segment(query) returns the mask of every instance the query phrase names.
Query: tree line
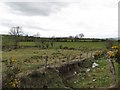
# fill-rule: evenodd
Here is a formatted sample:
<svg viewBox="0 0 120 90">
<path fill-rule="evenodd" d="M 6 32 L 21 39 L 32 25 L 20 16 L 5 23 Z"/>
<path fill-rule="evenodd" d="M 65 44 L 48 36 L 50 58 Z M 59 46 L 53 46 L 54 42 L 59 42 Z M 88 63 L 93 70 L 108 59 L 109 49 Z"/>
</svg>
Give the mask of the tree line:
<svg viewBox="0 0 120 90">
<path fill-rule="evenodd" d="M 3 48 L 6 47 L 14 47 L 12 48 L 16 49 L 20 46 L 19 45 L 18 46 L 19 42 L 35 42 L 36 46 L 38 46 L 40 48 L 45 48 L 44 46 L 45 44 L 47 48 L 48 47 L 51 45 L 52 48 L 53 46 L 53 42 L 89 42 L 87 41 L 92 42 L 98 42 L 105 41 L 108 39 L 104 39 L 88 38 L 83 38 L 84 36 L 84 34 L 82 33 L 75 35 L 77 36 L 62 37 L 57 37 L 53 36 L 48 38 L 49 37 L 40 37 L 40 35 L 41 34 L 37 33 L 36 34 L 32 36 L 26 35 L 25 36 L 23 30 L 22 32 L 22 27 L 18 26 L 14 27 L 12 27 L 9 32 L 8 35 L 2 35 L 3 43 Z"/>
</svg>

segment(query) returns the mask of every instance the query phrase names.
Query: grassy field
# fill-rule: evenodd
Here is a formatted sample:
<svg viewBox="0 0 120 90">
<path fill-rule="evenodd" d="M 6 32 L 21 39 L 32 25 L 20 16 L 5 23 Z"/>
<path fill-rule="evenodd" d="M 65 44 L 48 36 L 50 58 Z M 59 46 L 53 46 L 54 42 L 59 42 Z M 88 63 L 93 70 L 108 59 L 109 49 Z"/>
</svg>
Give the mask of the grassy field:
<svg viewBox="0 0 120 90">
<path fill-rule="evenodd" d="M 78 75 L 75 75 L 77 76 L 69 81 L 69 85 L 73 88 L 104 88 L 102 87 L 106 88 L 110 87 L 112 84 L 111 74 L 109 68 L 110 70 L 109 65 L 109 64 L 107 60 L 103 59 L 100 60 L 96 63 L 100 65 L 99 66 L 95 68 L 90 67 L 89 70 L 90 68 L 90 72 L 86 74 L 82 74 L 82 78 L 81 75 L 81 73 L 78 73 Z"/>
<path fill-rule="evenodd" d="M 88 48 L 92 49 L 90 48 L 94 49 L 98 49 L 105 48 L 105 42 L 53 42 L 55 50 L 57 47 L 58 49 L 61 44 L 63 47 L 76 48 L 80 48 L 83 47 Z M 20 42 L 19 45 L 22 46 L 34 46 L 37 45 L 33 42 Z"/>
<path fill-rule="evenodd" d="M 3 51 L 2 55 L 3 61 L 3 62 L 11 59 L 12 58 L 16 59 L 18 62 L 22 63 L 22 66 L 23 70 L 31 69 L 32 68 L 36 68 L 40 66 L 40 65 L 43 66 L 45 65 L 45 56 L 48 56 L 49 60 L 48 58 L 48 64 L 61 64 L 66 61 L 68 61 L 68 57 L 69 57 L 69 61 L 75 60 L 79 60 L 80 58 L 80 54 L 82 53 L 82 57 L 86 57 L 87 56 L 85 52 L 84 54 L 82 51 L 78 50 L 69 50 L 53 49 L 42 49 L 38 50 L 40 49 L 33 47 L 28 47 L 30 48 L 25 48 L 9 51 L 10 52 Z M 90 57 L 91 53 L 92 53 L 94 52 L 89 52 L 88 56 Z M 6 67 L 2 68 L 5 69 L 5 68 Z M 4 62 L 3 65 L 4 67 Z"/>
<path fill-rule="evenodd" d="M 99 64 L 99 66 L 98 67 L 92 68 L 91 66 L 86 68 L 84 66 L 83 68 L 77 67 L 72 74 L 71 70 L 70 73 L 65 75 L 65 73 L 63 76 L 59 75 L 60 74 L 53 69 L 48 69 L 42 72 L 39 71 L 36 71 L 38 73 L 33 72 L 24 78 L 26 80 L 29 82 L 32 81 L 31 83 L 32 83 L 32 87 L 43 87 L 41 86 L 46 85 L 50 88 L 67 88 L 65 87 L 72 89 L 77 90 L 75 89 L 82 88 L 107 88 L 112 86 L 113 84 L 112 85 L 113 80 L 111 78 L 111 73 L 110 73 L 108 61 L 106 59 L 102 58 L 103 59 L 99 59 L 99 61 L 95 62 Z M 72 77 L 68 77 L 70 78 L 65 80 L 63 78 L 70 76 L 73 75 Z M 117 69 L 117 64 L 116 67 L 116 72 L 118 72 Z M 87 73 L 87 69 L 90 69 L 89 73 L 88 71 Z M 43 76 L 43 72 L 45 72 L 45 76 Z M 35 79 L 33 75 L 36 75 L 36 79 Z M 28 83 L 27 83 L 29 87 L 30 84 Z M 77 72 L 75 75 L 74 72 Z M 89 63 L 85 62 L 88 64 L 91 64 Z M 34 84 L 39 83 L 36 85 Z M 25 83 L 23 82 L 22 82 L 23 84 Z M 89 58 L 88 60 L 90 60 Z M 117 74 L 116 75 L 117 77 Z"/>
<path fill-rule="evenodd" d="M 26 70 L 27 68 L 38 67 L 40 65 L 44 65 L 45 62 L 44 57 L 45 55 L 49 56 L 49 60 L 48 63 L 52 63 L 66 61 L 68 56 L 72 56 L 69 58 L 73 58 L 73 60 L 79 59 L 81 52 L 83 55 L 81 56 L 85 57 L 87 56 L 86 53 L 87 52 L 89 53 L 89 57 L 90 56 L 92 52 L 94 53 L 95 51 L 89 51 L 89 49 L 93 49 L 93 48 L 97 50 L 98 49 L 104 49 L 105 47 L 104 42 L 54 42 L 54 48 L 50 49 L 51 48 L 47 49 L 40 49 L 36 47 L 21 48 L 16 50 L 8 51 L 3 51 L 2 55 L 3 59 L 3 61 L 5 60 L 9 60 L 11 57 L 16 59 L 18 61 L 22 63 L 23 63 L 22 66 Z M 35 43 L 33 42 L 20 42 L 19 45 L 22 46 L 35 46 Z M 74 49 L 78 48 L 81 48 L 81 50 L 65 50 L 59 49 L 59 45 L 62 45 L 63 47 L 76 48 Z M 86 51 L 84 50 L 83 52 L 83 49 L 86 49 Z M 59 60 L 60 58 L 61 60 L 61 61 Z"/>
<path fill-rule="evenodd" d="M 18 66 L 19 64 L 21 68 L 21 72 L 19 73 L 24 73 L 24 75 L 26 71 L 31 71 L 39 69 L 45 66 L 46 60 L 45 62 L 45 57 L 48 56 L 48 59 L 47 64 L 55 67 L 58 66 L 62 65 L 66 62 L 68 63 L 71 61 L 78 61 L 82 59 L 80 58 L 88 58 L 88 61 L 90 57 L 94 62 L 94 60 L 92 57 L 92 56 L 96 50 L 101 50 L 101 51 L 106 49 L 105 42 L 54 42 L 54 46 L 53 48 L 51 47 L 47 49 L 40 49 L 36 47 L 33 46 L 37 45 L 33 42 L 20 42 L 19 45 L 22 46 L 27 46 L 29 47 L 25 47 L 8 51 L 3 51 L 2 54 L 2 66 L 3 72 L 4 74 L 7 69 L 7 66 L 4 64 L 7 62 L 12 58 L 17 60 Z M 109 66 L 108 61 L 104 58 L 101 59 L 97 62 L 95 62 L 99 64 L 99 66 L 95 68 L 91 68 L 91 66 L 89 67 L 90 71 L 91 72 L 85 73 L 78 72 L 72 79 L 68 80 L 69 83 L 66 84 L 71 88 L 85 88 L 104 87 L 108 87 L 112 85 L 111 74 L 109 70 Z M 60 80 L 62 80 L 60 76 L 58 77 L 60 78 L 54 78 L 54 80 L 52 84 L 50 84 L 50 87 L 66 87 L 66 85 Z M 56 77 L 59 75 L 55 72 L 51 73 L 48 71 L 50 78 L 45 78 L 52 80 L 51 77 L 52 79 L 55 73 Z M 73 50 L 65 49 L 59 49 L 59 46 L 62 45 L 62 47 L 74 48 Z M 58 84 L 55 84 L 55 82 L 58 82 Z M 82 70 L 82 68 L 80 68 L 78 69 Z M 92 51 L 90 50 L 93 49 Z M 89 68 L 85 69 L 86 70 Z M 82 57 L 81 55 L 82 53 Z M 55 81 L 56 80 L 58 81 Z M 56 86 L 57 85 L 59 86 Z"/>
</svg>

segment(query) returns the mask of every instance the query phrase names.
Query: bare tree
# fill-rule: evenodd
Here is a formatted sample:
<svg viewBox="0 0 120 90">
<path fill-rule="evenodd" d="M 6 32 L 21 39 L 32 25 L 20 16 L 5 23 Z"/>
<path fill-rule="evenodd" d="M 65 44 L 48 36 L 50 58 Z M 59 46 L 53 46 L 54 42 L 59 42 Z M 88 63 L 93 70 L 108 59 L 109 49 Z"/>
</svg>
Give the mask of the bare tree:
<svg viewBox="0 0 120 90">
<path fill-rule="evenodd" d="M 85 34 L 82 33 L 78 34 L 79 39 L 80 38 L 83 38 L 85 36 L 83 35 Z"/>
<path fill-rule="evenodd" d="M 22 29 L 20 26 L 16 26 L 18 27 L 13 27 L 11 28 L 9 33 L 10 35 L 19 36 L 23 34 Z"/>
<path fill-rule="evenodd" d="M 73 37 L 77 39 L 78 37 L 78 35 L 75 35 L 77 36 Z"/>
<path fill-rule="evenodd" d="M 19 26 L 15 26 L 17 27 L 12 27 L 10 30 L 9 34 L 14 36 L 14 40 L 15 42 L 14 46 L 16 46 L 13 48 L 17 49 L 18 47 L 19 40 L 19 36 L 22 36 L 23 34 L 22 28 Z"/>
<path fill-rule="evenodd" d="M 82 33 L 78 34 L 74 37 L 77 38 L 83 38 L 84 36 L 84 34 Z"/>
<path fill-rule="evenodd" d="M 70 39 L 75 38 L 73 36 L 69 36 Z"/>
<path fill-rule="evenodd" d="M 38 32 L 32 36 L 37 37 L 39 38 L 40 37 L 40 33 Z"/>
</svg>

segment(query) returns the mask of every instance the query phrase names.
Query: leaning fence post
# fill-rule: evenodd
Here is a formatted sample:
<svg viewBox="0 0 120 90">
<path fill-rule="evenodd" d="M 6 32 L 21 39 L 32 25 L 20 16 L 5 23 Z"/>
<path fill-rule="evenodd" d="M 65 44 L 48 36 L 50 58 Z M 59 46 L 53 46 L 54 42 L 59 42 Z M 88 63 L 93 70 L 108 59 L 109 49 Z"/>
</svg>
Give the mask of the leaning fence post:
<svg viewBox="0 0 120 90">
<path fill-rule="evenodd" d="M 67 59 L 69 65 L 69 59 L 70 59 L 68 54 Z"/>
<path fill-rule="evenodd" d="M 54 67 L 56 67 L 57 60 L 56 62 L 57 58 L 56 58 L 54 62 Z"/>
<path fill-rule="evenodd" d="M 91 51 L 91 59 L 92 57 L 92 49 Z"/>
<path fill-rule="evenodd" d="M 80 59 L 81 61 L 82 52 L 80 55 Z"/>
<path fill-rule="evenodd" d="M 113 85 L 114 84 L 116 83 L 115 74 L 115 68 L 114 63 L 112 59 L 108 59 L 110 66 L 110 70 L 112 74 Z"/>
<path fill-rule="evenodd" d="M 88 53 L 87 51 L 86 56 L 88 59 Z"/>
<path fill-rule="evenodd" d="M 68 65 L 67 70 L 68 68 L 68 72 L 69 70 L 69 62 L 70 56 L 68 54 L 67 58 L 67 62 L 68 62 L 66 65 Z"/>
<path fill-rule="evenodd" d="M 61 58 L 59 56 L 59 63 L 61 66 Z"/>
<path fill-rule="evenodd" d="M 48 56 L 45 56 L 45 68 L 47 68 Z"/>
</svg>

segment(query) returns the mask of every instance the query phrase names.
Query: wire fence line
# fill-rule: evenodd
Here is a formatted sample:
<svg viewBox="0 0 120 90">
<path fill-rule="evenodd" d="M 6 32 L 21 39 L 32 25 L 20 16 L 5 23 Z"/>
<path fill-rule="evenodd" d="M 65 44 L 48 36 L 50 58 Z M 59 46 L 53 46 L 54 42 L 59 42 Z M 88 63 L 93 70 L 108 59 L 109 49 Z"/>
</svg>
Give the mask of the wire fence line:
<svg viewBox="0 0 120 90">
<path fill-rule="evenodd" d="M 84 53 L 83 55 L 80 54 L 79 56 L 75 56 L 73 59 L 70 55 L 68 57 L 64 58 L 58 58 L 60 57 L 54 58 L 54 60 L 50 62 L 49 63 L 50 60 L 48 56 L 45 56 L 44 60 L 44 64 L 41 64 L 40 67 L 46 67 L 44 68 L 51 67 L 56 67 L 54 68 L 59 67 L 62 65 L 66 64 L 70 64 L 74 62 L 78 62 L 83 60 L 87 60 L 89 58 L 93 58 L 93 56 L 95 52 L 86 52 L 88 53 Z"/>
</svg>

